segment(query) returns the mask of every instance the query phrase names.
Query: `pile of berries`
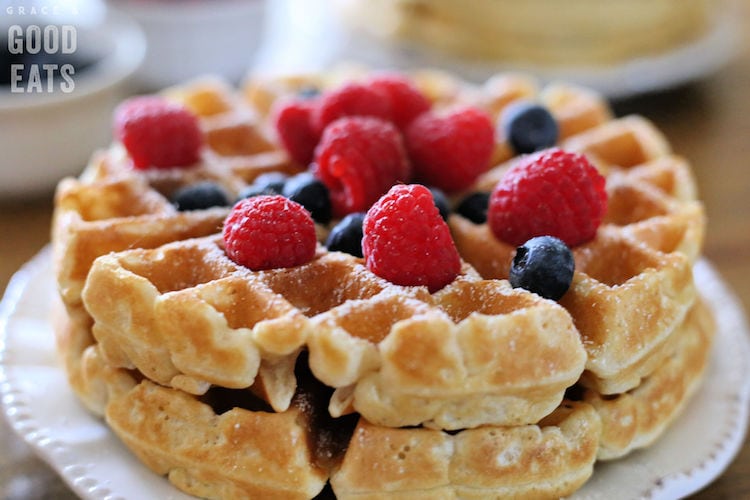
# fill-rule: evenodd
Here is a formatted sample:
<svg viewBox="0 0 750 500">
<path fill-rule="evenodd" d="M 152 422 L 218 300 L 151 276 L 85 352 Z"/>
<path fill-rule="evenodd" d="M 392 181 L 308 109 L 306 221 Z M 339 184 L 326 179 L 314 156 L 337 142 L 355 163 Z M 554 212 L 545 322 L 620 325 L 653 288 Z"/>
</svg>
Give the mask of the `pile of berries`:
<svg viewBox="0 0 750 500">
<path fill-rule="evenodd" d="M 466 189 L 489 167 L 494 146 L 494 130 L 490 117 L 482 110 L 467 106 L 442 110 L 433 109 L 430 101 L 406 78 L 397 74 L 377 74 L 364 82 L 350 83 L 312 97 L 297 98 L 279 103 L 274 110 L 274 125 L 281 143 L 295 161 L 310 168 L 311 172 L 326 185 L 329 190 L 334 217 L 339 218 L 351 213 L 365 211 L 395 184 L 417 182 L 451 192 Z"/>
<path fill-rule="evenodd" d="M 364 213 L 352 213 L 343 218 L 332 230 L 326 243 L 330 250 L 347 252 L 364 258 L 366 266 L 374 273 L 398 285 L 411 286 L 425 286 L 433 293 L 454 280 L 461 270 L 461 260 L 450 233 L 449 227 L 441 215 L 430 191 L 420 184 L 394 186 Z M 235 261 L 253 270 L 300 265 L 309 262 L 315 255 L 316 239 L 313 219 L 303 206 L 283 196 L 271 194 L 262 194 L 242 200 L 235 205 L 225 223 L 223 233 L 227 254 Z"/>
<path fill-rule="evenodd" d="M 557 300 L 567 291 L 572 282 L 575 264 L 570 248 L 593 239 L 607 209 L 607 197 L 604 178 L 584 155 L 551 148 L 524 157 L 506 172 L 489 197 L 487 212 L 487 221 L 492 232 L 499 240 L 518 246 L 510 272 L 510 282 L 515 287 L 523 287 L 547 298 Z"/>
<path fill-rule="evenodd" d="M 501 136 L 522 159 L 508 171 L 492 192 L 471 193 L 454 206 L 457 213 L 478 224 L 487 223 L 495 237 L 518 248 L 509 275 L 511 283 L 556 300 L 569 288 L 575 267 L 571 248 L 593 238 L 606 210 L 604 179 L 584 156 L 555 149 L 560 129 L 550 112 L 536 103 L 520 102 L 508 106 L 500 116 L 497 132 L 486 112 L 469 106 L 439 110 L 406 78 L 397 74 L 381 74 L 325 92 L 305 92 L 274 107 L 273 120 L 278 138 L 292 159 L 308 168 L 304 173 L 289 177 L 280 173 L 262 174 L 239 195 L 223 229 L 226 251 L 233 260 L 254 270 L 302 265 L 314 257 L 317 244 L 314 224 L 339 219 L 325 243 L 330 251 L 343 251 L 364 259 L 370 271 L 398 285 L 426 286 L 432 293 L 449 283 L 461 272 L 461 261 L 446 222 L 451 209 L 446 194 L 466 190 L 490 165 L 496 135 Z M 115 113 L 115 132 L 137 169 L 189 166 L 201 160 L 202 135 L 197 118 L 184 107 L 154 96 L 128 100 Z M 171 199 L 179 211 L 231 205 L 227 192 L 215 183 L 201 182 L 176 191 Z"/>
</svg>

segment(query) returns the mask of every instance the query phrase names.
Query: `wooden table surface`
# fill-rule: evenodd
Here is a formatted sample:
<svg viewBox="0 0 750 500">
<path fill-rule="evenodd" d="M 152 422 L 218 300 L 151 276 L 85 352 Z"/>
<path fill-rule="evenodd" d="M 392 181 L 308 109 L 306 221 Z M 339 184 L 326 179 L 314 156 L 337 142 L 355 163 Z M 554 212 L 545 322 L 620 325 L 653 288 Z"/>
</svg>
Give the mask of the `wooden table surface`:
<svg viewBox="0 0 750 500">
<path fill-rule="evenodd" d="M 718 73 L 694 84 L 667 92 L 637 98 L 614 104 L 618 114 L 639 113 L 653 120 L 665 133 L 676 151 L 692 162 L 709 220 L 705 254 L 721 273 L 740 298 L 746 310 L 750 309 L 750 38 L 750 7 L 743 10 L 742 31 L 746 34 L 737 57 Z M 51 206 L 50 195 L 34 199 L 0 202 L 0 290 L 4 290 L 12 274 L 49 241 Z M 43 463 L 34 458 L 26 446 L 11 435 L 4 422 L 0 421 L 0 449 L 14 457 L 15 463 L 9 466 L 9 456 L 0 457 L 0 498 L 58 498 L 71 495 L 67 489 Z M 701 499 L 731 499 L 750 498 L 750 441 L 746 440 L 742 450 L 723 475 L 694 498 Z M 13 496 L 10 487 L 20 481 L 15 487 L 26 493 L 22 496 Z M 35 478 L 21 478 L 22 471 L 35 471 Z"/>
</svg>

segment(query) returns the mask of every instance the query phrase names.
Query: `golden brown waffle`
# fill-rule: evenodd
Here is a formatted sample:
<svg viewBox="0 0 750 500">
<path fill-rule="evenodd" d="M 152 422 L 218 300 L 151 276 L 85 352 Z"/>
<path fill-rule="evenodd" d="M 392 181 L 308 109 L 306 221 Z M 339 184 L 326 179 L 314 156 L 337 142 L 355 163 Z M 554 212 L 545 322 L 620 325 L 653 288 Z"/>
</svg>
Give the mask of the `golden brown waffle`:
<svg viewBox="0 0 750 500">
<path fill-rule="evenodd" d="M 371 274 L 359 259 L 319 247 L 313 262 L 294 268 L 252 272 L 228 260 L 218 233 L 228 208 L 178 212 L 168 199 L 176 189 L 204 179 L 220 183 L 232 197 L 263 171 L 297 172 L 299 168 L 275 144 L 267 122 L 274 102 L 307 87 L 328 88 L 367 73 L 350 69 L 325 75 L 253 80 L 240 92 L 209 78 L 163 92 L 198 113 L 207 140 L 201 163 L 191 169 L 133 171 L 118 144 L 96 155 L 79 179 L 65 179 L 58 188 L 53 233 L 56 273 L 64 307 L 56 332 L 72 386 L 89 409 L 100 415 L 145 464 L 186 492 L 205 497 L 255 497 L 312 498 L 329 482 L 338 498 L 510 497 L 549 498 L 569 495 L 591 475 L 595 459 L 611 459 L 651 443 L 668 426 L 699 381 L 712 329 L 697 301 L 690 267 L 700 253 L 706 220 L 688 167 L 651 123 L 637 116 L 615 119 L 603 99 L 591 91 L 563 84 L 539 85 L 523 74 L 500 75 L 477 87 L 435 70 L 413 72 L 414 81 L 437 107 L 470 102 L 496 117 L 515 99 L 539 100 L 551 110 L 561 129 L 560 147 L 585 153 L 607 178 L 609 209 L 595 239 L 574 249 L 577 270 L 571 287 L 559 304 L 511 287 L 505 280 L 515 249 L 495 239 L 488 228 L 452 214 L 449 225 L 465 264 L 458 279 L 434 295 L 421 288 L 395 286 Z M 494 167 L 480 178 L 473 189 L 489 191 L 516 159 L 502 137 L 496 139 Z M 321 242 L 327 228 L 318 227 Z"/>
<path fill-rule="evenodd" d="M 667 0 L 639 5 L 626 1 L 611 1 L 603 5 L 595 0 L 579 0 L 561 9 L 553 2 L 523 3 L 481 0 L 462 5 L 450 0 L 423 2 L 413 0 L 385 0 L 373 3 L 362 0 L 333 0 L 331 9 L 347 36 L 363 44 L 381 60 L 387 57 L 405 63 L 417 60 L 435 61 L 476 74 L 481 70 L 488 71 L 499 66 L 534 68 L 538 71 L 563 70 L 576 71 L 582 79 L 591 72 L 613 70 L 631 62 L 662 56 L 705 37 L 710 31 L 720 7 L 708 0 Z"/>
<path fill-rule="evenodd" d="M 331 477 L 331 483 L 338 498 L 374 499 L 381 498 L 562 498 L 578 488 L 591 476 L 600 433 L 600 424 L 598 414 L 587 404 L 566 402 L 537 425 L 509 427 L 482 427 L 453 434 L 431 429 L 399 429 L 378 427 L 361 420 L 355 431 L 341 466 Z"/>
<path fill-rule="evenodd" d="M 312 498 L 330 476 L 333 492 L 340 498 L 424 497 L 434 495 L 480 498 L 496 495 L 518 498 L 556 498 L 568 495 L 589 479 L 595 459 L 609 460 L 651 443 L 676 416 L 698 385 L 709 354 L 714 325 L 702 302 L 698 302 L 678 329 L 681 334 L 667 361 L 636 389 L 612 398 L 587 389 L 581 402 L 567 401 L 536 425 L 504 427 L 486 426 L 454 433 L 422 428 L 392 428 L 373 425 L 361 419 L 350 437 L 354 414 L 344 421 L 327 416 L 325 401 L 331 390 L 315 397 L 309 374 L 296 373 L 302 383 L 288 411 L 275 413 L 249 391 L 216 389 L 200 397 L 138 379 L 104 362 L 96 345 L 87 348 L 84 356 L 88 380 L 94 381 L 107 409 L 107 422 L 142 461 L 184 491 L 203 497 L 234 498 L 277 495 L 294 498 Z M 276 448 L 276 443 L 287 447 L 289 435 L 299 437 L 293 450 Z M 279 473 L 266 480 L 263 471 Z M 248 459 L 247 449 L 256 450 Z M 236 469 L 224 464 L 240 464 Z"/>
<path fill-rule="evenodd" d="M 327 74 L 252 80 L 239 93 L 220 80 L 207 78 L 165 90 L 162 94 L 184 104 L 199 116 L 206 138 L 203 161 L 193 169 L 133 171 L 130 167 L 124 150 L 117 145 L 93 155 L 90 163 L 78 179 L 63 179 L 56 193 L 52 240 L 57 282 L 63 302 L 76 326 L 67 329 L 67 343 L 85 347 L 91 342 L 90 329 L 91 320 L 82 305 L 80 295 L 88 272 L 96 257 L 129 248 L 154 248 L 168 242 L 209 235 L 217 231 L 227 213 L 227 209 L 221 208 L 180 213 L 168 200 L 177 188 L 202 180 L 211 180 L 219 183 L 233 196 L 260 173 L 268 171 L 296 172 L 300 167 L 289 160 L 286 154 L 275 146 L 265 121 L 274 101 L 306 88 L 329 88 L 366 73 L 362 68 L 343 67 Z M 468 85 L 449 74 L 430 70 L 414 71 L 413 79 L 435 103 L 473 102 L 496 114 L 508 103 L 518 98 L 541 99 L 554 113 L 565 137 L 606 121 L 611 115 L 606 103 L 595 93 L 578 87 L 556 84 L 541 89 L 533 79 L 523 75 L 498 75 L 481 88 Z M 76 355 L 68 362 L 73 388 L 79 388 Z M 507 158 L 511 153 L 504 141 L 498 140 L 496 158 Z M 73 340 L 71 332 L 81 332 Z"/>
<path fill-rule="evenodd" d="M 247 390 L 218 390 L 210 392 L 201 398 L 173 389 L 166 388 L 125 370 L 114 368 L 101 357 L 97 346 L 91 345 L 85 353 L 90 379 L 96 381 L 106 407 L 105 418 L 108 425 L 135 455 L 157 474 L 164 475 L 181 490 L 203 498 L 291 498 L 308 499 L 314 497 L 326 484 L 333 459 L 339 456 L 351 430 L 338 431 L 320 416 L 320 408 L 325 409 L 316 400 L 316 394 L 309 388 L 298 391 L 291 408 L 279 413 L 271 411 L 267 404 Z"/>
<path fill-rule="evenodd" d="M 593 405 L 602 419 L 602 433 L 598 458 L 604 460 L 619 458 L 636 449 L 646 447 L 655 441 L 676 417 L 698 387 L 709 358 L 715 327 L 712 316 L 706 305 L 700 300 L 695 303 L 682 324 L 676 329 L 669 354 L 653 372 L 637 387 L 627 392 L 613 396 L 603 396 L 593 390 L 586 390 L 583 400 Z"/>
<path fill-rule="evenodd" d="M 580 377 L 585 359 L 583 346 L 569 316 L 556 304 L 502 282 L 479 280 L 469 267 L 459 278 L 432 296 L 423 289 L 395 286 L 371 274 L 358 258 L 322 249 L 311 263 L 296 267 L 254 273 L 231 262 L 215 237 L 172 243 L 152 250 L 140 249 L 102 256 L 94 262 L 82 297 L 94 320 L 93 333 L 109 365 L 136 370 L 155 382 L 201 395 L 212 385 L 233 388 L 251 387 L 260 368 L 267 401 L 279 412 L 287 409 L 294 391 L 293 362 L 303 347 L 310 353 L 310 367 L 315 377 L 336 390 L 331 406 L 333 416 L 355 410 L 373 423 L 394 427 L 424 425 L 452 430 L 483 425 L 518 425 L 535 423 L 559 405 L 565 391 Z M 188 275 L 180 269 L 195 270 Z"/>
<path fill-rule="evenodd" d="M 172 241 L 211 234 L 217 231 L 227 213 L 227 209 L 213 209 L 180 214 L 169 200 L 169 196 L 180 187 L 204 180 L 211 180 L 219 183 L 233 196 L 259 174 L 268 171 L 294 172 L 300 169 L 271 143 L 267 132 L 251 106 L 243 104 L 236 93 L 217 80 L 197 81 L 186 88 L 167 89 L 164 95 L 184 103 L 199 115 L 205 135 L 206 146 L 203 150 L 201 163 L 191 169 L 134 171 L 131 167 L 124 151 L 117 146 L 95 154 L 79 179 L 65 178 L 58 187 L 55 202 L 55 219 L 53 223 L 53 242 L 57 277 L 63 299 L 67 306 L 76 306 L 80 301 L 80 292 L 88 270 L 96 257 L 114 251 L 135 247 L 150 248 Z"/>
<path fill-rule="evenodd" d="M 290 162 L 286 155 L 274 146 L 264 125 L 253 108 L 244 101 L 239 93 L 218 79 L 203 79 L 186 86 L 166 90 L 165 95 L 186 105 L 198 115 L 206 140 L 202 162 L 194 168 L 178 171 L 135 171 L 131 167 L 123 149 L 117 145 L 94 154 L 89 164 L 79 178 L 67 178 L 60 182 L 56 191 L 52 235 L 53 258 L 58 288 L 69 317 L 67 327 L 61 330 L 61 343 L 72 348 L 64 349 L 67 366 L 72 386 L 84 400 L 90 401 L 92 397 L 83 387 L 79 356 L 93 341 L 90 332 L 91 319 L 81 301 L 81 292 L 90 267 L 97 256 L 130 248 L 153 248 L 172 241 L 212 234 L 218 231 L 228 212 L 228 208 L 215 208 L 201 211 L 179 212 L 169 200 L 170 195 L 180 187 L 204 180 L 219 182 L 232 197 L 258 174 L 268 171 L 297 172 L 300 167 Z"/>
<path fill-rule="evenodd" d="M 301 383 L 288 410 L 275 413 L 249 390 L 214 389 L 202 397 L 167 388 L 107 364 L 99 354 L 97 346 L 89 346 L 85 355 L 90 379 L 95 381 L 106 405 L 105 421 L 143 463 L 187 493 L 206 498 L 312 498 L 321 491 L 329 478 L 336 498 L 396 498 L 449 497 L 484 498 L 495 495 L 523 498 L 554 498 L 565 496 L 581 486 L 592 474 L 601 432 L 600 416 L 588 403 L 566 401 L 537 424 L 507 427 L 489 426 L 453 433 L 423 428 L 391 428 L 374 425 L 355 415 L 335 419 L 328 416 L 324 401 L 331 393 L 302 370 L 296 371 Z"/>
<path fill-rule="evenodd" d="M 665 347 L 676 326 L 680 323 L 695 299 L 691 265 L 700 252 L 705 224 L 704 208 L 695 198 L 695 187 L 686 163 L 672 154 L 662 135 L 644 118 L 632 116 L 607 122 L 563 141 L 563 148 L 586 153 L 607 176 L 608 211 L 595 239 L 574 249 L 576 271 L 572 286 L 560 302 L 573 317 L 588 352 L 587 370 L 582 380 L 585 384 L 607 394 L 623 392 L 634 387 L 658 365 L 668 351 Z M 507 278 L 515 248 L 494 238 L 487 224 L 476 224 L 454 214 L 449 221 L 459 252 L 484 278 Z M 512 159 L 484 174 L 478 182 L 479 189 L 490 190 L 516 160 Z"/>
<path fill-rule="evenodd" d="M 197 496 L 209 498 L 313 498 L 327 482 L 327 473 L 315 463 L 309 435 L 309 417 L 298 406 L 281 413 L 261 411 L 248 411 L 237 407 L 218 415 L 207 405 L 184 393 L 144 381 L 122 396 L 114 398 L 108 406 L 106 417 L 111 428 L 144 463 L 158 474 L 165 475 L 179 488 Z"/>
</svg>

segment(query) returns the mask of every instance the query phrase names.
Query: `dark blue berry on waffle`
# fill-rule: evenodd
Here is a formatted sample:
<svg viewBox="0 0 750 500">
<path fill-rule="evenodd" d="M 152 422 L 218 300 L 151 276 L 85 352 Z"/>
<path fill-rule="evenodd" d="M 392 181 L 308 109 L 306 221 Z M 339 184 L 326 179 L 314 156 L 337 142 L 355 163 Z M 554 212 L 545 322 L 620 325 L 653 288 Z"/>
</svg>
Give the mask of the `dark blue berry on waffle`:
<svg viewBox="0 0 750 500">
<path fill-rule="evenodd" d="M 533 237 L 518 248 L 510 269 L 510 283 L 515 288 L 520 287 L 535 293 L 547 299 L 558 300 L 566 293 L 572 282 L 575 266 L 572 252 L 564 242 L 554 237 L 548 236 Z"/>
<path fill-rule="evenodd" d="M 185 211 L 205 209 L 213 207 L 229 206 L 230 202 L 226 191 L 216 183 L 208 181 L 204 181 L 198 183 L 182 187 L 173 193 L 171 200 L 179 211 Z"/>
<path fill-rule="evenodd" d="M 447 221 L 451 211 L 450 204 L 448 199 L 444 192 L 440 189 L 435 187 L 429 187 L 429 189 L 432 194 L 434 202 L 439 211 L 440 215 L 443 219 Z"/>
<path fill-rule="evenodd" d="M 477 224 L 484 224 L 487 220 L 487 214 L 490 194 L 486 192 L 476 192 L 466 196 L 456 207 L 455 211 L 459 214 L 471 221 Z"/>
<path fill-rule="evenodd" d="M 240 191 L 237 201 L 243 199 L 261 195 L 270 195 L 281 194 L 285 183 L 288 177 L 286 174 L 279 172 L 269 172 L 260 175 L 249 185 Z"/>
<path fill-rule="evenodd" d="M 501 134 L 507 141 L 516 154 L 527 154 L 554 146 L 559 138 L 559 127 L 556 120 L 546 108 L 538 104 L 524 101 L 519 101 L 509 105 L 503 110 L 500 120 Z"/>
<path fill-rule="evenodd" d="M 363 221 L 366 213 L 356 212 L 347 215 L 337 224 L 333 227 L 326 241 L 327 248 L 331 251 L 340 251 L 358 257 L 363 257 L 362 245 L 363 231 Z"/>
<path fill-rule="evenodd" d="M 325 184 L 308 172 L 304 172 L 296 175 L 288 179 L 284 185 L 282 195 L 300 204 L 311 213 L 313 219 L 320 224 L 327 224 L 332 219 L 332 209 L 329 191 Z"/>
</svg>

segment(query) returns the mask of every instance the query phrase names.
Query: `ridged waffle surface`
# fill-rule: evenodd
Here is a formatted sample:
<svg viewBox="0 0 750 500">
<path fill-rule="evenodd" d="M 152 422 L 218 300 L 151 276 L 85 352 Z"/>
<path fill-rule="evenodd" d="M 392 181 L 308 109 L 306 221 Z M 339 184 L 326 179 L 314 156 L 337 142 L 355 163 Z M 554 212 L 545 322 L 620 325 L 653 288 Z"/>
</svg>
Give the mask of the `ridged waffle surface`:
<svg viewBox="0 0 750 500">
<path fill-rule="evenodd" d="M 672 154 L 660 133 L 642 117 L 629 117 L 610 121 L 563 141 L 563 148 L 586 153 L 607 174 L 608 210 L 595 239 L 573 249 L 576 263 L 576 270 L 571 288 L 560 302 L 573 317 L 588 352 L 587 367 L 582 382 L 606 394 L 622 393 L 634 387 L 657 366 L 667 353 L 666 342 L 695 300 L 696 293 L 692 278 L 692 264 L 701 249 L 705 223 L 702 205 L 695 198 L 695 187 L 685 162 Z M 449 222 L 461 255 L 485 278 L 506 279 L 516 248 L 494 238 L 487 224 L 476 224 L 454 214 Z M 512 159 L 488 172 L 478 182 L 479 188 L 489 190 L 516 159 Z"/>
<path fill-rule="evenodd" d="M 89 382 L 94 381 L 106 407 L 105 418 L 112 429 L 144 463 L 188 493 L 209 498 L 313 498 L 329 479 L 338 498 L 485 498 L 489 496 L 516 498 L 559 498 L 579 488 L 591 474 L 596 459 L 612 459 L 649 444 L 673 420 L 699 382 L 709 356 L 713 325 L 703 303 L 698 302 L 679 329 L 684 334 L 669 359 L 637 388 L 613 399 L 587 389 L 581 402 L 565 401 L 537 424 L 503 427 L 489 426 L 449 433 L 429 428 L 395 428 L 378 426 L 356 416 L 332 419 L 324 406 L 331 391 L 305 373 L 295 372 L 301 383 L 288 411 L 274 412 L 250 390 L 213 389 L 201 397 L 168 388 L 105 363 L 96 344 L 87 348 L 83 356 Z"/>
<path fill-rule="evenodd" d="M 184 170 L 147 170 L 136 172 L 130 167 L 124 149 L 115 146 L 106 151 L 96 153 L 80 177 L 63 179 L 56 192 L 53 242 L 58 282 L 66 307 L 80 304 L 80 293 L 88 271 L 95 258 L 110 252 L 136 247 L 151 248 L 172 241 L 215 233 L 226 216 L 227 208 L 180 213 L 169 200 L 170 195 L 181 187 L 203 180 L 218 181 L 230 194 L 235 195 L 258 175 L 268 171 L 295 172 L 301 168 L 292 164 L 284 153 L 269 141 L 269 133 L 251 105 L 243 103 L 235 93 L 221 82 L 208 80 L 193 83 L 189 89 L 169 89 L 165 95 L 182 102 L 199 115 L 205 139 L 201 163 L 195 168 Z"/>
<path fill-rule="evenodd" d="M 707 364 L 715 328 L 712 315 L 703 302 L 699 299 L 688 313 L 685 319 L 672 336 L 670 353 L 661 363 L 638 387 L 614 397 L 605 397 L 593 390 L 587 390 L 583 399 L 594 406 L 602 418 L 603 426 L 598 458 L 607 460 L 621 457 L 633 450 L 650 445 L 676 417 L 686 402 L 698 387 Z"/>
<path fill-rule="evenodd" d="M 506 282 L 481 280 L 469 270 L 436 294 L 393 285 L 371 274 L 357 258 L 321 249 L 313 262 L 293 268 L 252 273 L 230 261 L 215 237 L 173 243 L 153 250 L 133 250 L 101 257 L 94 264 L 82 296 L 94 321 L 93 333 L 108 363 L 116 367 L 137 369 L 154 382 L 202 394 L 211 384 L 235 389 L 252 386 L 261 366 L 274 374 L 260 373 L 267 400 L 279 411 L 286 410 L 295 391 L 294 360 L 303 347 L 309 352 L 311 373 L 319 380 L 336 389 L 331 404 L 334 416 L 354 410 L 373 423 L 393 427 L 424 425 L 453 430 L 482 425 L 515 425 L 535 423 L 558 406 L 566 389 L 579 380 L 585 361 L 584 348 L 568 314 L 557 305 L 525 291 L 512 289 Z M 197 270 L 188 277 L 180 269 Z"/>
<path fill-rule="evenodd" d="M 240 93 L 215 80 L 204 80 L 165 90 L 164 95 L 186 105 L 198 115 L 207 141 L 199 164 L 189 169 L 138 171 L 130 169 L 125 151 L 117 145 L 96 154 L 80 178 L 61 181 L 57 194 L 52 238 L 58 285 L 65 306 L 57 323 L 58 343 L 74 390 L 89 409 L 105 418 L 111 428 L 144 463 L 188 493 L 207 498 L 309 498 L 331 491 L 339 498 L 555 498 L 571 494 L 589 478 L 596 460 L 614 459 L 652 443 L 679 412 L 701 379 L 714 327 L 692 280 L 692 265 L 700 254 L 706 220 L 688 167 L 651 123 L 638 116 L 615 118 L 599 96 L 587 90 L 558 83 L 543 88 L 525 75 L 502 74 L 474 87 L 438 71 L 418 71 L 410 76 L 437 107 L 466 102 L 484 108 L 495 118 L 511 101 L 535 99 L 549 107 L 560 127 L 560 148 L 585 153 L 607 178 L 608 212 L 594 240 L 573 249 L 577 267 L 571 288 L 557 304 L 512 286 L 505 280 L 515 249 L 495 239 L 488 227 L 453 214 L 448 223 L 464 263 L 459 278 L 438 292 L 394 285 L 368 272 L 362 260 L 318 246 L 314 261 L 294 268 L 252 272 L 227 258 L 218 232 L 228 208 L 178 212 L 168 199 L 176 189 L 205 179 L 217 182 L 233 197 L 263 171 L 301 171 L 276 144 L 267 119 L 274 102 L 309 87 L 329 88 L 367 73 L 351 69 L 326 75 L 253 80 Z M 490 168 L 471 190 L 488 192 L 517 159 L 499 136 Z M 321 242 L 329 228 L 317 227 Z"/>
</svg>

